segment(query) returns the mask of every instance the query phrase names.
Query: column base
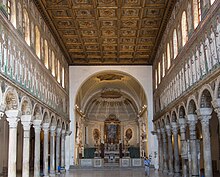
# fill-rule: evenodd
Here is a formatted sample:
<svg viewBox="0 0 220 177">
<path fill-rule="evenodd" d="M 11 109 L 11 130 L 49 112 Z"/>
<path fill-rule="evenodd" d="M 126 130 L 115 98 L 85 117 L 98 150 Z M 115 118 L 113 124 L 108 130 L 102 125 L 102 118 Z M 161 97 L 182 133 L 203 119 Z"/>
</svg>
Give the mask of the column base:
<svg viewBox="0 0 220 177">
<path fill-rule="evenodd" d="M 55 171 L 51 171 L 49 174 L 49 176 L 56 176 L 56 175 Z"/>
<path fill-rule="evenodd" d="M 172 172 L 168 172 L 168 176 L 169 175 L 173 176 L 175 174 Z"/>
<path fill-rule="evenodd" d="M 180 172 L 175 172 L 174 175 L 174 177 L 180 177 L 181 176 Z"/>
<path fill-rule="evenodd" d="M 167 169 L 163 169 L 163 173 L 166 174 L 168 174 L 168 170 Z"/>
</svg>

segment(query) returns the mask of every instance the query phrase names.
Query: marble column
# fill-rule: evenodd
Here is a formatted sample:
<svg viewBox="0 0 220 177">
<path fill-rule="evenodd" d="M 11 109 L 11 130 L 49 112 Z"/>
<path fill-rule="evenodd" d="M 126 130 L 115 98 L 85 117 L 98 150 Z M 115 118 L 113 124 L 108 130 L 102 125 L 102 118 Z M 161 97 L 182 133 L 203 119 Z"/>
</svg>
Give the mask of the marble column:
<svg viewBox="0 0 220 177">
<path fill-rule="evenodd" d="M 220 98 L 217 99 L 216 98 L 213 102 L 212 100 L 212 104 L 214 108 L 214 109 L 217 114 L 219 122 L 219 129 L 220 127 Z"/>
<path fill-rule="evenodd" d="M 41 126 L 41 122 L 43 121 L 39 120 L 35 120 L 33 121 L 33 125 L 35 132 L 35 147 L 34 162 L 34 177 L 39 177 L 40 175 L 40 138 Z"/>
<path fill-rule="evenodd" d="M 180 172 L 179 156 L 179 152 L 178 141 L 178 126 L 176 122 L 173 122 L 171 123 L 172 129 L 174 140 L 174 170 L 175 176 L 179 176 Z"/>
<path fill-rule="evenodd" d="M 50 176 L 55 176 L 55 140 L 56 126 L 51 126 L 50 129 Z"/>
<path fill-rule="evenodd" d="M 209 177 L 213 177 L 212 169 L 212 165 L 211 148 L 210 132 L 209 123 L 210 118 L 211 120 L 212 108 L 201 108 L 197 110 L 197 113 L 201 122 L 202 126 L 203 145 L 204 163 L 205 172 L 205 176 Z"/>
<path fill-rule="evenodd" d="M 173 153 L 172 142 L 172 138 L 171 129 L 170 125 L 166 125 L 167 138 L 168 142 L 168 153 L 169 159 L 168 157 L 169 167 L 169 174 L 172 175 L 173 173 Z"/>
<path fill-rule="evenodd" d="M 161 130 L 163 141 L 163 161 L 164 159 L 163 166 L 163 172 L 166 173 L 168 172 L 168 168 L 167 163 L 168 159 L 167 150 L 167 144 L 166 133 L 164 129 L 165 128 L 161 128 Z"/>
<path fill-rule="evenodd" d="M 179 118 L 178 121 L 180 128 L 180 134 L 181 150 L 182 166 L 182 177 L 187 177 L 188 175 L 187 159 L 187 148 L 186 133 L 186 119 L 184 118 Z"/>
<path fill-rule="evenodd" d="M 32 116 L 30 115 L 22 115 L 21 118 L 21 122 L 23 126 L 24 133 L 23 138 L 23 156 L 22 173 L 22 177 L 27 177 L 31 176 L 29 174 L 29 167 L 30 151 L 30 127 L 32 123 Z"/>
<path fill-rule="evenodd" d="M 192 166 L 191 170 L 192 170 L 191 172 L 192 176 L 199 176 L 198 160 L 197 147 L 196 131 L 197 115 L 193 114 L 191 114 L 187 115 L 187 117 L 189 126 L 190 134 L 190 144 L 191 158 Z"/>
<path fill-rule="evenodd" d="M 48 123 L 43 123 L 42 128 L 44 132 L 44 150 L 43 155 L 44 153 L 43 160 L 43 172 L 45 177 L 48 177 L 49 176 L 48 171 L 48 150 L 49 140 L 48 142 L 49 128 L 50 124 Z"/>
<path fill-rule="evenodd" d="M 62 130 L 61 135 L 61 172 L 65 171 L 65 143 L 66 131 L 64 130 Z"/>
<path fill-rule="evenodd" d="M 163 169 L 163 147 L 161 131 L 160 129 L 157 129 L 157 133 L 158 143 L 158 149 L 159 163 L 159 170 L 162 171 Z"/>
<path fill-rule="evenodd" d="M 17 125 L 19 120 L 20 112 L 17 110 L 9 110 L 5 112 L 5 113 L 7 117 L 7 121 L 9 122 L 9 138 L 8 161 L 8 177 L 16 177 L 16 170 L 17 146 Z"/>
<path fill-rule="evenodd" d="M 56 173 L 59 173 L 58 168 L 59 166 L 60 168 L 60 142 L 61 132 L 61 128 L 57 128 L 56 133 Z"/>
</svg>

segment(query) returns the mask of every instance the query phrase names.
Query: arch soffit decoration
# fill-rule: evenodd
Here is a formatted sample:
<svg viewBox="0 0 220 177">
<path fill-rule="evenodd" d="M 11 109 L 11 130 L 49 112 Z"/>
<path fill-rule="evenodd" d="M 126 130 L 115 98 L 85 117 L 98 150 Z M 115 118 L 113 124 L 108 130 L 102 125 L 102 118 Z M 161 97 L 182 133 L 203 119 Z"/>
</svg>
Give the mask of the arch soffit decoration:
<svg viewBox="0 0 220 177">
<path fill-rule="evenodd" d="M 190 112 L 189 111 L 190 102 L 193 101 L 196 107 L 196 110 L 199 108 L 197 100 L 195 95 L 192 95 L 187 99 L 186 110 L 185 109 L 186 113 L 185 111 L 186 115 Z"/>
<path fill-rule="evenodd" d="M 186 115 L 186 106 L 184 102 L 182 102 L 178 105 L 177 112 L 177 116 L 179 120 L 179 117 L 181 109 L 183 109 Z"/>
<path fill-rule="evenodd" d="M 210 85 L 209 84 L 205 84 L 199 91 L 198 102 L 198 108 L 200 108 L 201 102 L 201 98 L 204 91 L 206 90 L 210 93 L 212 101 L 214 97 L 214 95 L 213 91 Z"/>
<path fill-rule="evenodd" d="M 21 114 L 24 115 L 32 115 L 33 110 L 30 98 L 26 96 L 23 96 L 20 103 L 19 107 L 19 111 L 21 111 Z"/>
<path fill-rule="evenodd" d="M 92 102 L 93 99 L 98 98 L 101 91 L 100 89 L 99 91 L 98 91 L 92 95 L 86 100 L 85 104 L 83 104 L 82 110 L 85 114 L 87 111 L 93 103 Z M 137 104 L 138 105 L 137 101 L 132 98 L 130 94 L 129 96 L 129 93 L 124 93 L 122 90 L 121 93 L 126 97 L 124 98 L 128 98 L 131 102 L 133 104 L 131 104 L 133 107 L 136 113 L 138 113 L 138 108 Z"/>
<path fill-rule="evenodd" d="M 96 93 L 100 93 L 100 86 L 95 88 L 97 89 L 96 90 L 92 90 L 92 89 L 86 94 L 81 93 L 81 89 L 85 86 L 85 84 L 96 77 L 101 74 L 112 73 L 118 74 L 129 78 L 133 80 L 139 86 L 139 90 L 137 91 L 133 90 L 135 89 L 130 90 L 132 89 L 123 90 L 124 93 L 130 93 L 126 95 L 128 95 L 132 93 L 135 93 L 136 97 L 132 96 L 132 97 L 136 98 L 132 100 L 135 101 L 137 108 L 139 105 L 139 108 L 141 104 L 146 105 L 147 105 L 147 99 L 146 94 L 142 86 L 137 79 L 127 73 L 120 71 L 115 70 L 111 71 L 105 70 L 107 71 L 103 71 L 95 73 L 91 76 L 82 82 L 82 83 L 79 88 L 77 92 L 75 103 L 76 103 L 80 105 L 82 104 L 76 102 L 82 100 L 86 103 L 84 106 L 83 104 L 83 109 L 84 111 L 88 102 Z M 141 89 L 144 94 L 143 98 L 141 98 L 137 95 L 140 95 L 140 91 Z M 139 104 L 136 103 L 139 103 L 135 100 L 137 100 L 138 97 L 139 102 L 143 102 Z M 84 95 L 84 98 L 81 98 L 80 100 L 79 96 L 81 96 Z M 128 88 L 129 87 L 128 84 L 125 86 L 124 87 Z M 93 92 L 93 94 L 88 93 L 90 92 Z M 123 86 L 122 85 L 118 85 L 121 86 L 123 89 Z M 91 95 L 87 97 L 85 95 Z M 94 84 L 89 84 L 92 85 L 96 85 Z M 124 82 L 123 85 L 125 85 Z M 91 88 L 90 86 L 89 88 Z"/>
</svg>

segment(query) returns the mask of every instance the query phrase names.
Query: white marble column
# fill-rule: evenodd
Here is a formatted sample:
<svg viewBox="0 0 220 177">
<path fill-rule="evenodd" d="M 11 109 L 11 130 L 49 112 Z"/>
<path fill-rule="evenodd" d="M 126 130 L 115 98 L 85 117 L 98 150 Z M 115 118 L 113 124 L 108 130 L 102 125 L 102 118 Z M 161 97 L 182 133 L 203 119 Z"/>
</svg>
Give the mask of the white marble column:
<svg viewBox="0 0 220 177">
<path fill-rule="evenodd" d="M 48 123 L 43 123 L 42 128 L 44 132 L 44 150 L 43 154 L 44 152 L 43 161 L 43 172 L 45 177 L 48 177 L 49 176 L 48 171 L 48 150 L 49 140 L 48 142 L 49 128 L 50 124 Z"/>
<path fill-rule="evenodd" d="M 65 171 L 65 143 L 66 131 L 64 130 L 62 130 L 61 135 L 61 172 Z"/>
<path fill-rule="evenodd" d="M 9 122 L 9 138 L 8 161 L 8 177 L 16 177 L 16 167 L 17 149 L 17 125 L 19 120 L 20 112 L 17 110 L 9 110 L 5 112 L 5 113 L 7 117 L 7 121 Z"/>
<path fill-rule="evenodd" d="M 56 126 L 51 126 L 50 129 L 50 176 L 55 176 L 55 140 Z"/>
<path fill-rule="evenodd" d="M 178 126 L 176 122 L 173 122 L 171 123 L 172 129 L 174 140 L 174 170 L 175 176 L 179 176 L 180 172 L 179 156 L 179 152 L 178 141 Z"/>
<path fill-rule="evenodd" d="M 34 177 L 39 177 L 40 175 L 40 138 L 41 126 L 41 122 L 43 121 L 39 120 L 35 120 L 33 121 L 33 125 L 35 132 L 35 147 L 34 162 Z"/>
<path fill-rule="evenodd" d="M 180 118 L 178 119 L 179 123 L 178 121 L 180 128 L 180 134 L 181 150 L 182 166 L 182 177 L 187 177 L 188 175 L 187 159 L 187 148 L 186 133 L 186 119 L 184 118 Z"/>
<path fill-rule="evenodd" d="M 187 117 L 189 126 L 190 134 L 190 147 L 191 155 L 192 169 L 191 167 L 192 173 L 191 171 L 192 176 L 199 176 L 198 160 L 197 147 L 196 131 L 197 115 L 193 114 L 191 114 L 187 115 Z"/>
<path fill-rule="evenodd" d="M 29 167 L 30 151 L 30 127 L 32 123 L 32 116 L 30 115 L 22 115 L 21 118 L 21 122 L 23 126 L 24 133 L 23 140 L 23 156 L 22 173 L 22 177 L 27 177 L 31 176 L 29 174 Z"/>
<path fill-rule="evenodd" d="M 172 175 L 173 173 L 173 153 L 172 142 L 172 138 L 171 129 L 170 125 L 166 125 L 167 138 L 168 144 L 168 155 L 169 169 L 169 174 Z"/>
<path fill-rule="evenodd" d="M 158 149 L 159 163 L 159 170 L 162 171 L 163 171 L 163 145 L 161 131 L 160 129 L 157 129 L 158 144 Z"/>
<path fill-rule="evenodd" d="M 59 173 L 58 168 L 59 166 L 60 168 L 60 143 L 61 131 L 62 129 L 61 128 L 57 128 L 56 133 L 56 173 Z"/>
<path fill-rule="evenodd" d="M 212 169 L 212 165 L 211 148 L 210 132 L 209 125 L 209 121 L 211 118 L 212 108 L 201 108 L 197 110 L 197 113 L 201 122 L 202 126 L 203 145 L 204 162 L 205 174 L 206 177 L 213 177 Z"/>
<path fill-rule="evenodd" d="M 167 136 L 166 138 L 166 133 L 163 127 L 162 129 L 161 127 L 161 131 L 163 140 L 163 172 L 166 173 L 168 172 L 168 167 L 167 163 L 168 159 L 167 148 L 167 138 L 166 140 Z"/>
</svg>

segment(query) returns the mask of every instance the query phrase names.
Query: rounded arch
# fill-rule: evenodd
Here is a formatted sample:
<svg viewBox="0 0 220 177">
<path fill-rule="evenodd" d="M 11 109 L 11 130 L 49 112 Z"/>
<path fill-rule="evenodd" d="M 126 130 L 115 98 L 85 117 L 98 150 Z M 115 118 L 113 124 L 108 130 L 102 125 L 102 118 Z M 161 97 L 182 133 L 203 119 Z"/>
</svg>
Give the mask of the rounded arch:
<svg viewBox="0 0 220 177">
<path fill-rule="evenodd" d="M 215 83 L 215 87 L 213 95 L 213 99 L 220 99 L 220 77 L 218 77 Z"/>
<path fill-rule="evenodd" d="M 46 123 L 50 123 L 51 121 L 50 114 L 48 109 L 44 109 L 43 112 L 43 122 Z"/>
<path fill-rule="evenodd" d="M 57 117 L 57 128 L 60 128 L 61 130 L 62 126 L 62 121 L 60 117 Z"/>
<path fill-rule="evenodd" d="M 196 98 L 195 95 L 191 95 L 188 99 L 187 101 L 186 108 L 186 114 L 194 114 L 197 112 L 195 112 L 198 108 L 198 103 Z"/>
<path fill-rule="evenodd" d="M 171 117 L 170 114 L 171 113 L 167 113 L 165 117 L 165 125 L 169 125 L 171 122 L 171 118 L 169 117 Z"/>
<path fill-rule="evenodd" d="M 177 122 L 177 114 L 178 116 L 176 108 L 174 108 L 171 112 L 171 122 Z"/>
<path fill-rule="evenodd" d="M 64 121 L 62 121 L 62 130 L 66 131 L 66 122 Z"/>
<path fill-rule="evenodd" d="M 125 80 L 127 84 L 126 86 L 130 93 L 131 93 L 135 96 L 132 96 L 138 99 L 139 99 L 139 95 L 142 95 L 143 99 L 142 98 L 142 103 L 138 104 L 138 101 L 135 100 L 138 105 L 138 106 L 147 105 L 147 97 L 145 92 L 144 91 L 143 87 L 136 77 L 134 77 L 128 73 L 123 71 L 115 70 L 105 70 L 103 71 L 95 72 L 85 79 L 83 81 L 80 85 L 77 91 L 75 103 L 77 103 L 79 99 L 78 96 L 83 95 L 81 92 L 81 90 L 82 88 L 87 86 L 87 92 L 89 93 L 89 91 L 94 93 L 93 86 L 101 82 L 103 83 L 105 81 L 110 82 L 111 80 L 111 78 L 114 82 L 121 79 L 121 80 Z M 86 94 L 84 97 L 86 98 L 90 97 L 90 94 Z M 131 86 L 134 85 L 137 87 L 135 88 Z M 137 88 L 138 86 L 139 88 L 138 90 Z M 88 86 L 89 84 L 89 88 Z"/>
<path fill-rule="evenodd" d="M 186 108 L 184 103 L 183 102 L 179 105 L 178 110 L 178 112 L 177 116 L 178 114 L 178 119 L 181 118 L 185 118 L 186 112 Z"/>
<path fill-rule="evenodd" d="M 213 96 L 214 94 L 212 89 L 210 85 L 207 84 L 205 85 L 199 90 L 198 103 L 199 108 L 210 107 L 212 107 L 212 103 L 210 102 L 213 100 Z"/>
<path fill-rule="evenodd" d="M 51 126 L 55 126 L 56 128 L 57 124 L 57 119 L 55 114 L 53 113 L 51 113 Z"/>
<path fill-rule="evenodd" d="M 31 101 L 29 97 L 25 96 L 23 96 L 21 100 L 19 110 L 20 110 L 22 115 L 32 115 L 32 110 L 33 112 Z"/>
<path fill-rule="evenodd" d="M 42 110 L 41 106 L 37 103 L 35 103 L 33 108 L 32 115 L 35 120 L 43 120 Z"/>
<path fill-rule="evenodd" d="M 7 87 L 3 97 L 3 103 L 4 103 L 6 107 L 5 110 L 12 110 L 19 109 L 19 97 L 17 92 L 16 89 L 10 86 L 8 87 Z"/>
<path fill-rule="evenodd" d="M 161 120 L 161 128 L 165 128 L 166 122 L 165 123 L 165 119 L 164 116 Z"/>
</svg>

